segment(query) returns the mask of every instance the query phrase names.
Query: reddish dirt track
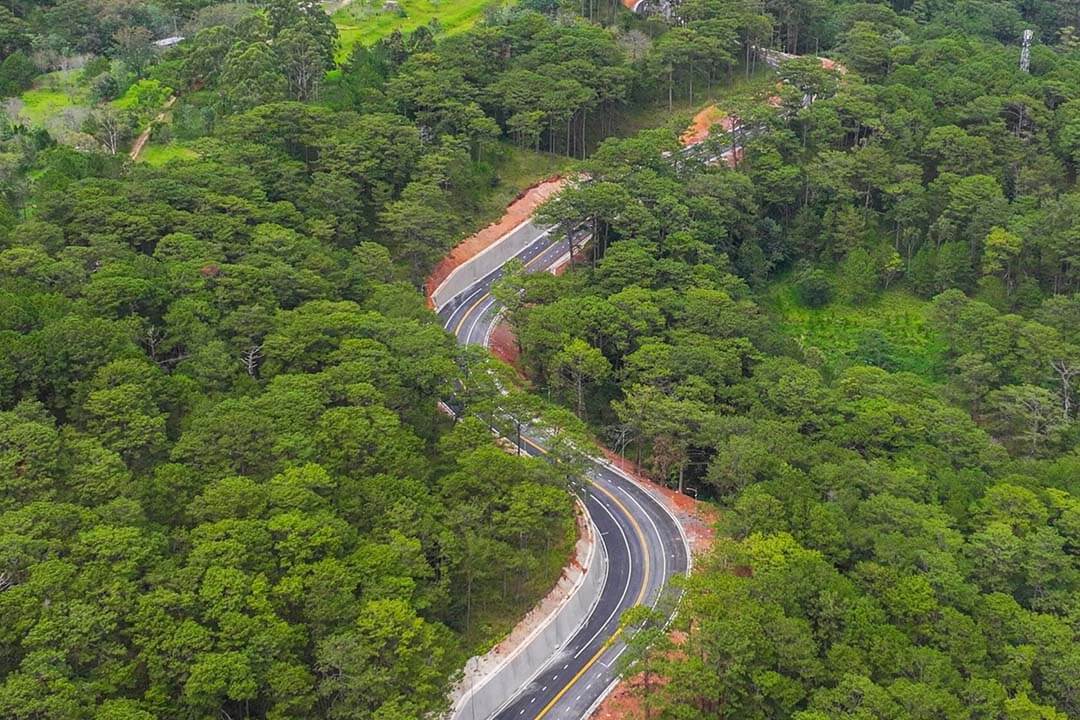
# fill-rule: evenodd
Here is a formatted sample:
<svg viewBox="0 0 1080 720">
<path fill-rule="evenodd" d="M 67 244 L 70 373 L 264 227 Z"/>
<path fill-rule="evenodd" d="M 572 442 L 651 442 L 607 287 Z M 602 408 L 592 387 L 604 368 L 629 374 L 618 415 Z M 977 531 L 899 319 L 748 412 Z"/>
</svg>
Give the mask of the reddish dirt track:
<svg viewBox="0 0 1080 720">
<path fill-rule="evenodd" d="M 692 145 L 704 141 L 709 135 L 712 127 L 717 124 L 721 125 L 724 130 L 730 132 L 733 126 L 733 118 L 725 114 L 716 105 L 710 105 L 697 113 L 692 120 L 690 125 L 680 138 L 684 146 Z"/>
</svg>

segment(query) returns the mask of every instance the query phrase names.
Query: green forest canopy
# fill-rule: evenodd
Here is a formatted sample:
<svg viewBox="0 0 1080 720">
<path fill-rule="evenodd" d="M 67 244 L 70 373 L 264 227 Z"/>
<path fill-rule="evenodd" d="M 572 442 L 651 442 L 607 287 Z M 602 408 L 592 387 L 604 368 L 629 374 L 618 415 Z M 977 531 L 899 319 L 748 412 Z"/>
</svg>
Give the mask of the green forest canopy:
<svg viewBox="0 0 1080 720">
<path fill-rule="evenodd" d="M 1080 715 L 1080 504 L 1076 376 L 1080 371 L 1076 168 L 1080 64 L 1074 5 L 1054 2 L 847 3 L 812 0 L 754 3 L 686 0 L 669 24 L 598 3 L 569 9 L 534 0 L 493 12 L 472 30 L 443 39 L 429 27 L 355 49 L 335 67 L 336 28 L 317 7 L 278 0 L 261 5 L 16 1 L 0 11 L 0 71 L 8 95 L 75 53 L 94 54 L 82 76 L 102 99 L 178 92 L 171 131 L 198 155 L 156 168 L 126 166 L 116 154 L 124 129 L 104 113 L 85 126 L 97 148 L 61 147 L 45 132 L 8 124 L 0 135 L 0 686 L 0 716 L 15 718 L 414 718 L 444 707 L 446 689 L 466 656 L 489 643 L 557 576 L 574 529 L 566 482 L 576 466 L 536 463 L 498 450 L 483 419 L 497 395 L 480 356 L 457 349 L 415 291 L 427 270 L 470 225 L 496 176 L 489 159 L 501 142 L 581 158 L 591 178 L 544 209 L 545 219 L 594 227 L 587 261 L 563 276 L 509 274 L 502 286 L 530 378 L 664 482 L 693 487 L 725 508 L 725 537 L 687 586 L 681 647 L 632 648 L 628 669 L 667 679 L 642 685 L 650 712 L 666 717 L 1054 719 Z M 736 168 L 678 161 L 672 129 L 608 141 L 616 113 L 705 92 L 759 63 L 751 47 L 771 43 L 794 53 L 832 53 L 849 69 L 842 77 L 809 58 L 784 65 L 780 109 L 759 98 L 725 109 L 758 126 Z M 763 300 L 781 284 L 803 306 L 859 308 L 888 288 L 924 299 L 943 367 L 921 376 L 901 371 L 889 340 L 869 333 L 842 364 L 775 326 Z M 450 428 L 435 407 L 459 383 L 468 418 Z M 1018 70 L 1019 34 L 1029 25 L 1040 33 L 1028 74 Z M 183 26 L 188 40 L 163 53 L 146 53 L 149 41 Z"/>
</svg>

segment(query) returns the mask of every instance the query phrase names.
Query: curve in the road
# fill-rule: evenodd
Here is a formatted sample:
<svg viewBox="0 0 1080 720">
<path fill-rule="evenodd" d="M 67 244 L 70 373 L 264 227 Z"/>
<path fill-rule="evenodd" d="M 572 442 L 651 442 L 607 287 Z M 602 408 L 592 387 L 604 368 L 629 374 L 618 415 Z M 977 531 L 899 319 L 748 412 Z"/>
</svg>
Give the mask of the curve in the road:
<svg viewBox="0 0 1080 720">
<path fill-rule="evenodd" d="M 518 689 L 493 716 L 501 720 L 568 720 L 584 718 L 613 686 L 617 678 L 616 661 L 626 647 L 620 640 L 619 615 L 634 604 L 657 604 L 669 579 L 690 570 L 689 545 L 677 520 L 665 506 L 631 478 L 604 461 L 595 460 L 589 471 L 592 491 L 584 499 L 585 507 L 598 530 L 609 560 L 608 574 L 599 598 L 588 617 L 526 686 Z M 490 292 L 493 284 L 503 275 L 503 265 L 468 286 L 436 311 L 461 344 L 486 345 L 503 309 Z M 524 262 L 527 271 L 546 271 L 562 261 L 569 251 L 568 241 L 554 228 L 541 228 L 529 222 L 518 228 L 527 227 L 530 239 L 514 257 Z M 710 164 L 735 158 L 741 147 L 730 141 L 719 149 L 695 139 L 682 150 Z M 794 56 L 755 47 L 768 65 L 775 67 Z M 545 452 L 535 439 L 524 438 L 526 451 L 534 455 Z M 760 132 L 761 127 L 745 127 L 735 121 L 743 140 Z M 823 58 L 822 65 L 843 75 L 844 68 Z M 648 4 L 639 0 L 622 0 L 636 11 Z M 803 97 L 803 106 L 814 102 L 813 95 Z"/>
<path fill-rule="evenodd" d="M 688 572 L 690 563 L 688 544 L 676 519 L 655 497 L 619 471 L 597 460 L 589 469 L 591 491 L 582 500 L 608 552 L 608 575 L 590 614 L 525 687 L 518 688 L 494 716 L 502 720 L 570 720 L 584 717 L 616 680 L 618 672 L 616 662 L 626 646 L 621 642 L 620 618 L 623 611 L 638 604 L 657 605 L 670 577 Z M 446 326 L 462 344 L 484 345 L 503 308 L 491 294 L 491 286 L 504 274 L 501 266 L 470 286 L 438 311 Z M 534 238 L 515 256 L 532 272 L 548 270 L 565 258 L 569 246 L 564 236 L 550 228 L 533 227 Z M 537 456 L 545 452 L 539 439 L 525 437 L 523 442 L 528 453 Z"/>
</svg>

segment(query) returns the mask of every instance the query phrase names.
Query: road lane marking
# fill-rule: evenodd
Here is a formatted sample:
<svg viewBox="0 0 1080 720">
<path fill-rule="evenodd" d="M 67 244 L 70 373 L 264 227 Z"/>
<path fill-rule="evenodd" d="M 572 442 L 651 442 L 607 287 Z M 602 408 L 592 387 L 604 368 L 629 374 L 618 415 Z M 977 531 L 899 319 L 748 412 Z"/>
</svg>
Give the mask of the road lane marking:
<svg viewBox="0 0 1080 720">
<path fill-rule="evenodd" d="M 489 294 L 488 292 L 484 291 L 484 288 L 480 288 L 473 294 L 482 293 L 480 298 L 470 306 L 468 308 L 463 314 L 460 320 L 457 324 L 454 331 L 455 337 L 460 333 L 461 329 L 471 313 Z M 468 299 L 465 302 L 472 299 L 473 295 L 470 295 Z"/>
<path fill-rule="evenodd" d="M 624 630 L 620 625 L 610 637 L 608 637 L 597 651 L 548 703 L 539 712 L 533 720 L 541 720 L 571 688 L 599 659 L 614 643 Z M 647 588 L 649 575 L 649 560 L 648 553 L 644 551 L 645 536 L 640 526 L 626 507 L 609 491 L 603 487 L 593 484 L 596 489 L 609 496 L 614 503 L 621 509 L 633 526 L 642 545 L 645 569 L 644 570 L 642 586 L 637 599 L 634 604 L 640 604 Z M 543 448 L 525 438 L 526 442 L 541 451 L 546 453 Z M 591 682 L 585 689 L 591 688 Z"/>
<path fill-rule="evenodd" d="M 490 298 L 490 302 L 478 312 L 466 336 L 466 344 L 471 344 L 472 337 L 476 329 L 477 324 L 483 319 L 485 315 L 497 301 L 495 298 L 489 295 L 484 297 Z"/>
<path fill-rule="evenodd" d="M 602 665 L 610 669 L 627 648 L 628 647 L 624 645 L 615 655 L 611 660 L 605 663 L 599 663 Z"/>
<path fill-rule="evenodd" d="M 474 303 L 468 308 L 455 328 L 454 333 L 456 337 L 459 334 L 467 319 L 476 307 L 490 296 L 490 290 L 488 290 Z M 524 267 L 529 267 L 538 259 L 542 258 L 547 249 L 558 244 L 559 240 L 558 240 L 535 257 L 525 263 Z M 545 234 L 536 239 L 541 240 L 547 236 L 546 232 Z M 535 239 L 533 242 L 537 242 Z"/>
<path fill-rule="evenodd" d="M 630 587 L 633 569 L 633 564 L 632 551 L 630 547 L 628 539 L 620 524 L 611 511 L 605 504 L 598 502 L 600 506 L 612 519 L 619 531 L 627 551 L 628 565 L 626 581 L 623 591 L 618 601 L 611 612 L 594 634 L 586 641 L 574 656 L 575 659 L 579 657 L 605 629 L 619 611 L 619 609 L 625 599 Z"/>
<path fill-rule="evenodd" d="M 660 547 L 662 549 L 664 546 L 664 539 L 661 535 L 658 527 L 650 514 L 645 509 L 639 501 L 627 490 L 623 488 L 618 488 L 632 503 L 640 509 L 642 513 L 648 520 L 655 534 Z M 661 578 L 667 578 L 667 558 L 665 553 L 661 550 L 660 557 L 662 564 L 662 571 Z M 659 601 L 660 597 L 659 591 L 652 605 L 655 608 Z M 612 487 L 619 487 L 613 484 Z"/>
</svg>

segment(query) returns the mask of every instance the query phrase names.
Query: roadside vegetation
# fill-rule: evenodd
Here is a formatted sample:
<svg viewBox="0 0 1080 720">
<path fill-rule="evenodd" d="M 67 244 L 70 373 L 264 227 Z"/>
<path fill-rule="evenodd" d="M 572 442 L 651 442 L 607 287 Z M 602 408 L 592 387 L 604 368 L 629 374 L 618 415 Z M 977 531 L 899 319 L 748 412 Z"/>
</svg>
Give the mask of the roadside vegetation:
<svg viewBox="0 0 1080 720">
<path fill-rule="evenodd" d="M 0 718 L 99 720 L 173 718 L 408 720 L 437 715 L 466 656 L 489 647 L 553 583 L 574 539 L 572 487 L 591 431 L 661 482 L 724 506 L 724 537 L 690 582 L 677 621 L 682 646 L 636 644 L 625 663 L 652 718 L 1055 720 L 1080 716 L 1078 633 L 1080 289 L 1077 165 L 1080 160 L 1080 58 L 1073 7 L 1063 3 L 749 3 L 684 0 L 670 18 L 632 16 L 617 3 L 564 7 L 537 1 L 431 21 L 342 47 L 339 26 L 314 3 L 15 1 L 0 8 L 0 88 L 41 119 L 0 124 Z M 509 273 L 496 292 L 507 306 L 532 388 L 560 407 L 515 390 L 483 351 L 456 347 L 416 291 L 429 270 L 464 233 L 494 217 L 521 186 L 566 169 L 588 173 L 543 209 L 541 220 L 594 230 L 565 275 Z M 517 456 L 494 444 L 490 425 L 507 423 L 499 407 L 542 420 L 554 432 L 552 463 Z M 693 158 L 680 154 L 680 121 L 661 118 L 715 100 L 744 122 L 729 135 L 718 129 Z M 777 81 L 753 72 L 768 44 L 795 54 L 834 54 L 846 73 L 809 56 L 782 64 Z M 130 141 L 176 96 L 142 164 L 125 160 Z M 1040 28 L 1029 71 L 1018 68 L 1020 32 Z M 702 161 L 734 141 L 744 149 L 730 163 Z M 438 408 L 452 394 L 464 407 L 455 423 Z M 152 42 L 180 31 L 186 40 L 163 49 Z"/>
<path fill-rule="evenodd" d="M 689 583 L 673 637 L 658 631 L 665 618 L 639 611 L 627 620 L 651 645 L 633 643 L 623 663 L 644 718 L 750 717 L 799 719 L 1068 718 L 1080 714 L 1076 633 L 1080 496 L 1076 376 L 1080 374 L 1080 277 L 1076 263 L 1074 109 L 1078 60 L 1067 8 L 1043 4 L 1044 37 L 1060 40 L 1034 48 L 1030 73 L 1018 67 L 1022 7 L 997 3 L 999 25 L 979 25 L 966 4 L 927 9 L 836 3 L 816 16 L 779 13 L 768 17 L 788 52 L 828 51 L 843 62 L 834 70 L 813 56 L 788 61 L 779 68 L 784 87 L 732 108 L 746 126 L 710 141 L 745 145 L 737 158 L 710 166 L 681 155 L 676 130 L 654 130 L 602 143 L 581 166 L 589 180 L 570 187 L 540 211 L 543 222 L 592 228 L 593 238 L 562 277 L 510 271 L 497 288 L 521 346 L 520 362 L 539 391 L 560 399 L 597 433 L 658 481 L 721 504 L 724 536 Z M 725 3 L 685 2 L 655 47 L 691 37 L 689 58 L 718 27 L 744 28 L 754 21 Z M 674 66 L 659 88 L 686 99 L 708 76 L 702 66 Z M 1018 675 L 1015 658 L 1029 652 Z"/>
<path fill-rule="evenodd" d="M 853 303 L 835 298 L 820 306 L 808 304 L 791 273 L 768 287 L 762 299 L 762 306 L 783 333 L 797 343 L 801 351 L 828 377 L 836 377 L 849 366 L 872 365 L 892 371 L 911 372 L 930 382 L 946 380 L 946 347 L 943 337 L 932 328 L 932 304 L 904 287 L 894 287 L 865 302 Z"/>
</svg>

